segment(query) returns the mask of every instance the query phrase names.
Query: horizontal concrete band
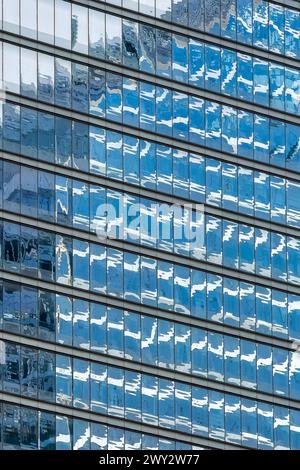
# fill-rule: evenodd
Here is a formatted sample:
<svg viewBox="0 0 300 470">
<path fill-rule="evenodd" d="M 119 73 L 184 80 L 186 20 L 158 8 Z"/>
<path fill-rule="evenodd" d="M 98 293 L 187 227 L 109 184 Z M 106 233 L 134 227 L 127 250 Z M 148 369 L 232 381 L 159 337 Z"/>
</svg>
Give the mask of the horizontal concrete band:
<svg viewBox="0 0 300 470">
<path fill-rule="evenodd" d="M 0 39 L 13 44 L 26 47 L 61 58 L 70 60 L 74 62 L 99 68 L 106 71 L 115 73 L 146 82 L 159 86 L 168 88 L 176 92 L 184 93 L 190 95 L 203 99 L 211 100 L 222 105 L 231 106 L 241 110 L 259 114 L 293 124 L 300 125 L 300 117 L 293 114 L 287 113 L 248 102 L 226 96 L 219 93 L 197 88 L 195 87 L 147 73 L 138 71 L 121 65 L 115 64 L 98 59 L 94 59 L 85 55 L 60 48 L 29 39 L 24 39 L 14 34 L 8 33 L 0 32 Z"/>
<path fill-rule="evenodd" d="M 191 327 L 196 327 L 210 331 L 256 342 L 257 343 L 286 349 L 292 351 L 297 350 L 297 343 L 290 340 L 278 338 L 273 336 L 220 323 L 209 320 L 197 318 L 172 311 L 168 311 L 157 308 L 135 303 L 121 299 L 66 286 L 38 279 L 32 279 L 23 275 L 0 270 L 0 279 L 6 281 L 19 283 L 26 287 L 32 287 L 45 290 L 53 293 L 68 296 L 77 299 L 86 300 L 91 302 L 102 303 L 110 307 L 114 307 L 138 313 L 144 315 L 187 325 Z"/>
<path fill-rule="evenodd" d="M 44 103 L 12 93 L 5 93 L 6 101 L 14 104 L 27 106 L 33 109 L 53 114 L 60 117 L 64 117 L 76 120 L 90 125 L 102 127 L 106 129 L 126 134 L 137 138 L 151 141 L 155 143 L 168 146 L 188 152 L 195 153 L 205 156 L 215 158 L 225 162 L 241 165 L 247 168 L 259 171 L 263 171 L 276 176 L 283 177 L 300 181 L 300 173 L 295 172 L 263 163 L 215 150 L 179 140 L 171 137 L 167 137 L 153 132 L 146 131 L 129 126 L 117 123 L 101 118 L 60 107 L 60 106 Z"/>
<path fill-rule="evenodd" d="M 70 2 L 92 8 L 112 14 L 123 17 L 130 20 L 141 22 L 151 26 L 156 27 L 178 34 L 180 34 L 209 43 L 233 49 L 239 52 L 257 56 L 258 57 L 263 59 L 275 61 L 290 66 L 300 66 L 300 60 L 298 59 L 286 56 L 254 46 L 244 44 L 230 39 L 217 36 L 192 28 L 174 23 L 152 16 L 121 7 L 115 6 L 108 3 L 104 3 L 91 0 L 76 0 Z M 271 2 L 284 6 L 299 10 L 299 1 L 287 0 L 285 4 L 284 0 L 276 0 Z"/>
<path fill-rule="evenodd" d="M 191 208 L 199 211 L 199 206 L 203 205 L 190 200 L 148 189 L 136 185 L 107 178 L 103 176 L 86 173 L 82 171 L 58 165 L 37 160 L 33 158 L 24 157 L 21 155 L 12 154 L 7 152 L 0 151 L 0 158 L 26 166 L 30 168 L 43 170 L 70 178 L 71 177 L 86 183 L 94 184 L 98 184 L 106 188 L 124 192 L 133 195 L 156 200 L 159 204 L 162 201 L 171 205 L 175 204 L 180 206 L 187 205 Z M 251 225 L 255 227 L 271 231 L 275 231 L 290 236 L 300 237 L 300 229 L 286 225 L 276 223 L 251 216 L 246 215 L 241 212 L 235 212 L 209 205 L 205 203 L 203 206 L 204 213 L 212 216 L 219 217 L 235 222 Z"/>
<path fill-rule="evenodd" d="M 75 358 L 105 364 L 130 371 L 148 374 L 164 379 L 172 380 L 183 383 L 237 395 L 243 398 L 248 398 L 261 401 L 272 404 L 294 408 L 300 410 L 300 401 L 250 389 L 243 386 L 238 386 L 222 382 L 218 382 L 211 379 L 206 379 L 182 372 L 174 371 L 162 367 L 150 366 L 145 364 L 85 350 L 65 345 L 61 345 L 48 342 L 44 340 L 40 340 L 6 332 L 0 331 L 0 339 L 17 343 L 25 347 L 32 347 L 57 354 L 67 355 Z"/>
<path fill-rule="evenodd" d="M 194 435 L 190 435 L 177 431 L 170 430 L 149 424 L 143 424 L 115 417 L 96 414 L 91 412 L 56 404 L 48 403 L 38 400 L 22 397 L 18 397 L 8 393 L 0 393 L 0 401 L 13 405 L 29 407 L 44 412 L 49 412 L 66 416 L 70 418 L 86 420 L 105 425 L 112 426 L 135 432 L 139 432 L 153 434 L 159 438 L 174 439 L 193 445 L 209 447 L 217 449 L 232 450 L 246 449 L 247 448 L 238 445 L 227 443 L 210 438 L 200 437 Z"/>
<path fill-rule="evenodd" d="M 139 245 L 135 245 L 126 241 L 110 239 L 101 240 L 100 243 L 96 234 L 89 233 L 76 229 L 31 218 L 27 216 L 18 215 L 0 210 L 0 218 L 8 221 L 26 225 L 36 229 L 50 231 L 60 235 L 76 238 L 86 242 L 99 243 L 105 246 L 121 250 L 125 250 L 132 253 L 162 260 L 187 267 L 198 269 L 223 276 L 227 276 L 236 279 L 247 282 L 251 282 L 260 285 L 283 290 L 287 292 L 300 295 L 300 286 L 258 275 L 252 274 L 239 270 L 235 270 L 204 261 L 197 260 L 193 258 Z"/>
</svg>

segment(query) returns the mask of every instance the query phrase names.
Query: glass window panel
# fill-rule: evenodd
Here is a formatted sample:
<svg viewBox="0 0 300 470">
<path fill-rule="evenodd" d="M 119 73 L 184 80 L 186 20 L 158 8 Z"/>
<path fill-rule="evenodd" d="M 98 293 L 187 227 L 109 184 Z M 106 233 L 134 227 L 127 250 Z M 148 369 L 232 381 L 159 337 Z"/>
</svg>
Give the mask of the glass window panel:
<svg viewBox="0 0 300 470">
<path fill-rule="evenodd" d="M 20 47 L 7 43 L 3 43 L 3 64 L 5 65 L 3 71 L 3 78 L 5 89 L 6 91 L 19 94 L 20 92 Z"/>
<path fill-rule="evenodd" d="M 254 174 L 254 180 L 255 202 L 255 214 L 256 216 L 264 219 L 268 219 L 269 217 L 271 207 L 270 206 L 270 176 L 265 173 L 256 171 Z"/>
<path fill-rule="evenodd" d="M 206 216 L 206 236 L 207 256 L 206 254 L 207 261 L 216 264 L 222 264 L 222 220 L 211 216 Z"/>
<path fill-rule="evenodd" d="M 122 76 L 115 74 L 110 73 L 106 73 L 106 115 L 107 119 L 114 121 L 121 122 L 122 120 L 122 108 L 123 110 L 122 101 Z"/>
<path fill-rule="evenodd" d="M 240 306 L 239 299 L 239 281 L 229 278 L 224 278 L 223 283 L 223 294 L 224 316 L 224 323 L 229 324 L 233 326 L 239 326 L 240 321 L 240 317 L 239 306 Z"/>
<path fill-rule="evenodd" d="M 271 219 L 275 222 L 284 224 L 286 221 L 286 187 L 285 189 L 286 181 L 284 178 L 277 177 L 272 175 L 270 178 L 270 184 L 271 206 Z"/>
<path fill-rule="evenodd" d="M 272 450 L 274 446 L 273 427 L 273 406 L 269 404 L 265 403 L 259 403 L 258 408 L 258 448 L 265 450 Z"/>
<path fill-rule="evenodd" d="M 300 14 L 298 11 L 287 8 L 285 8 L 285 54 L 291 57 L 295 57 L 300 58 L 300 44 L 299 40 L 300 22 Z"/>
<path fill-rule="evenodd" d="M 55 320 L 54 316 L 55 308 L 55 294 L 45 291 L 39 291 L 39 316 L 38 320 L 39 324 L 39 329 L 38 336 L 42 339 L 46 339 L 51 341 L 55 341 Z"/>
<path fill-rule="evenodd" d="M 173 94 L 171 90 L 166 88 L 162 88 L 157 86 L 156 89 L 156 129 L 159 134 L 170 136 L 172 135 L 172 94 Z"/>
<path fill-rule="evenodd" d="M 220 52 L 220 48 L 218 47 L 206 45 L 205 48 L 205 88 L 211 91 L 219 93 L 220 91 L 221 66 L 220 60 L 221 60 Z"/>
<path fill-rule="evenodd" d="M 77 111 L 85 113 L 88 113 L 89 98 L 88 95 L 88 67 L 77 63 L 72 63 L 72 108 Z"/>
<path fill-rule="evenodd" d="M 54 40 L 54 0 L 39 0 L 38 7 L 38 40 L 48 43 L 53 44 Z"/>
<path fill-rule="evenodd" d="M 97 174 L 106 175 L 106 130 L 93 126 L 89 126 L 89 153 L 90 171 Z"/>
<path fill-rule="evenodd" d="M 207 376 L 207 332 L 199 328 L 194 327 L 192 330 L 191 351 L 192 361 L 192 373 L 199 376 L 206 378 Z"/>
<path fill-rule="evenodd" d="M 96 291 L 102 293 L 106 293 L 106 248 L 103 246 L 94 244 L 90 244 L 90 286 L 92 291 Z"/>
<path fill-rule="evenodd" d="M 225 382 L 227 382 L 235 385 L 240 386 L 241 382 L 240 378 L 241 374 L 240 366 L 241 362 L 240 349 L 240 339 L 235 337 L 231 336 L 224 335 L 224 373 Z"/>
<path fill-rule="evenodd" d="M 274 406 L 274 450 L 288 450 L 290 447 L 290 441 L 289 424 L 290 422 L 289 411 L 286 407 Z"/>
<path fill-rule="evenodd" d="M 23 155 L 37 159 L 37 111 L 32 110 L 23 108 L 21 114 L 21 152 Z M 33 185 L 36 178 L 33 178 Z M 33 214 L 35 209 L 32 206 Z"/>
<path fill-rule="evenodd" d="M 131 420 L 141 422 L 141 374 L 134 372 L 125 370 L 125 385 L 124 389 L 125 399 L 125 418 Z"/>
<path fill-rule="evenodd" d="M 300 337 L 300 300 L 299 296 L 291 294 L 289 294 L 288 299 L 288 310 L 289 328 L 289 332 L 291 339 L 299 339 Z"/>
<path fill-rule="evenodd" d="M 265 61 L 255 58 L 253 61 L 253 72 L 254 90 L 253 88 L 254 96 L 254 102 L 263 106 L 269 106 L 269 62 Z"/>
<path fill-rule="evenodd" d="M 55 139 L 54 130 L 55 132 L 54 121 L 54 116 L 46 113 L 38 112 L 38 155 L 39 159 L 48 162 L 54 162 Z"/>
<path fill-rule="evenodd" d="M 89 243 L 78 240 L 73 240 L 73 261 L 72 259 L 73 283 L 74 287 L 78 287 L 82 289 L 89 289 L 89 279 L 90 275 L 89 270 Z"/>
<path fill-rule="evenodd" d="M 189 433 L 191 432 L 191 387 L 190 385 L 177 382 L 175 389 L 175 404 L 176 426 L 176 430 Z"/>
<path fill-rule="evenodd" d="M 252 21 L 253 19 L 252 0 L 237 0 L 237 40 L 240 42 L 251 45 L 252 43 L 252 39 L 253 25 Z"/>
<path fill-rule="evenodd" d="M 224 348 L 223 337 L 221 334 L 208 332 L 208 378 L 219 381 L 224 381 Z"/>
<path fill-rule="evenodd" d="M 151 131 L 155 131 L 156 114 L 155 111 L 156 89 L 154 85 L 144 82 L 140 82 L 139 86 L 140 90 L 140 127 L 147 130 Z"/>
<path fill-rule="evenodd" d="M 90 423 L 86 421 L 77 419 L 73 419 L 73 450 L 90 450 Z"/>
<path fill-rule="evenodd" d="M 4 103 L 3 110 L 3 149 L 16 153 L 20 153 L 20 107 L 15 105 L 7 104 L 9 103 Z"/>
<path fill-rule="evenodd" d="M 90 405 L 90 366 L 89 362 L 74 358 L 73 361 L 73 407 L 88 410 Z"/>
<path fill-rule="evenodd" d="M 273 391 L 272 375 L 272 350 L 271 346 L 266 345 L 258 343 L 257 346 L 257 389 L 269 393 Z"/>
<path fill-rule="evenodd" d="M 264 334 L 271 335 L 272 320 L 271 319 L 271 296 L 272 292 L 271 289 L 265 288 L 260 286 L 256 286 L 256 330 Z"/>
<path fill-rule="evenodd" d="M 72 405 L 72 360 L 70 357 L 60 355 L 56 355 L 56 403 L 62 404 L 68 406 Z"/>
<path fill-rule="evenodd" d="M 56 416 L 51 413 L 40 412 L 39 419 L 39 442 L 40 450 L 56 450 L 56 433 L 55 426 Z"/>
<path fill-rule="evenodd" d="M 271 235 L 271 253 L 272 273 L 272 277 L 286 281 L 287 279 L 287 274 L 286 263 L 287 259 L 286 250 L 286 237 L 283 235 L 278 233 L 272 232 Z"/>
<path fill-rule="evenodd" d="M 272 320 L 273 334 L 279 337 L 286 338 L 288 334 L 288 327 L 287 304 L 287 294 L 283 292 L 272 289 Z"/>
<path fill-rule="evenodd" d="M 54 100 L 54 57 L 42 53 L 38 53 L 38 99 L 45 102 L 53 104 Z"/>
<path fill-rule="evenodd" d="M 16 271 L 16 272 L 20 271 L 20 255 L 21 257 L 20 248 L 20 226 L 12 223 L 5 222 L 3 225 L 3 268 L 9 271 Z"/>
<path fill-rule="evenodd" d="M 5 363 L 3 367 L 3 391 L 16 395 L 20 395 L 21 389 L 21 366 L 20 349 L 20 345 L 13 343 L 6 342 L 4 345 Z"/>
<path fill-rule="evenodd" d="M 236 52 L 223 48 L 222 47 L 221 54 L 221 93 L 231 96 L 236 96 L 237 92 L 237 59 Z M 233 0 L 226 0 L 231 2 Z"/>
<path fill-rule="evenodd" d="M 201 43 L 192 39 L 189 39 L 189 81 L 191 85 L 201 88 L 204 88 L 204 45 Z"/>
<path fill-rule="evenodd" d="M 105 45 L 106 47 L 105 40 L 105 13 L 100 11 L 94 10 L 89 10 L 89 54 L 94 57 L 101 59 L 105 59 Z"/>
<path fill-rule="evenodd" d="M 140 175 L 139 160 L 140 156 L 139 149 L 139 143 L 140 143 L 139 139 L 131 136 L 123 135 L 123 165 L 124 181 L 128 183 L 137 185 L 139 183 Z"/>
<path fill-rule="evenodd" d="M 253 101 L 253 61 L 251 56 L 239 53 L 237 55 L 237 68 L 238 72 L 237 85 L 237 91 L 239 98 L 248 101 Z"/>
<path fill-rule="evenodd" d="M 72 163 L 74 168 L 87 172 L 88 170 L 89 140 L 89 134 L 88 136 L 89 129 L 87 125 L 79 122 L 73 121 L 72 136 Z"/>
<path fill-rule="evenodd" d="M 56 342 L 64 344 L 72 345 L 72 303 L 72 299 L 69 297 L 61 295 L 56 295 Z"/>
<path fill-rule="evenodd" d="M 254 227 L 244 225 L 240 224 L 239 229 L 239 243 L 240 265 L 240 269 L 244 271 L 251 272 L 253 273 L 255 268 L 254 247 Z"/>
<path fill-rule="evenodd" d="M 157 303 L 157 261 L 150 258 L 142 257 L 140 262 L 141 276 L 141 300 L 143 304 L 155 306 Z"/>
<path fill-rule="evenodd" d="M 286 167 L 294 171 L 300 171 L 300 130 L 299 126 L 292 125 L 287 123 L 286 128 Z"/>
<path fill-rule="evenodd" d="M 238 154 L 242 157 L 253 159 L 253 146 L 254 134 L 253 115 L 249 113 L 240 110 L 238 113 Z M 261 143 L 258 144 L 255 138 L 255 146 L 257 146 Z M 264 140 L 262 146 L 266 146 L 265 141 Z M 259 136 L 261 134 L 256 134 Z"/>
<path fill-rule="evenodd" d="M 227 221 L 223 219 L 223 225 L 222 229 L 223 233 L 222 247 L 223 251 L 223 262 L 225 266 L 235 269 L 238 269 L 238 229 L 239 227 L 237 223 Z"/>
<path fill-rule="evenodd" d="M 206 131 L 205 129 L 206 137 L 206 145 L 211 148 L 218 150 L 222 149 L 221 148 L 221 106 L 215 102 L 206 101 L 205 104 Z"/>
<path fill-rule="evenodd" d="M 300 418 L 299 411 L 294 409 L 293 408 L 290 412 L 290 423 L 291 437 L 290 435 L 291 443 L 291 449 L 300 449 Z"/>
<path fill-rule="evenodd" d="M 4 161 L 3 164 L 3 209 L 15 213 L 20 213 L 21 191 L 21 169 L 19 164 Z"/>
<path fill-rule="evenodd" d="M 70 3 L 58 0 L 55 0 L 55 44 L 60 47 L 67 49 L 71 49 L 71 23 L 74 29 L 75 28 L 76 18 L 71 17 L 71 10 L 72 6 Z M 72 40 L 74 40 L 73 35 Z"/>
<path fill-rule="evenodd" d="M 156 69 L 155 57 L 156 47 L 156 29 L 151 26 L 144 25 L 139 23 L 139 46 L 140 50 L 139 65 L 140 70 L 151 73 L 155 73 Z"/>
<path fill-rule="evenodd" d="M 106 450 L 107 448 L 107 427 L 108 426 L 100 424 L 91 422 L 91 450 Z"/>
<path fill-rule="evenodd" d="M 8 31 L 12 33 L 19 34 L 20 13 L 19 10 L 19 1 L 17 0 L 3 0 L 3 28 L 7 31 Z"/>
<path fill-rule="evenodd" d="M 125 77 L 123 77 L 123 123 L 130 126 L 139 127 L 139 81 Z"/>
<path fill-rule="evenodd" d="M 221 2 L 221 33 L 222 37 L 228 38 L 234 40 L 236 39 L 236 0 L 226 0 Z"/>
<path fill-rule="evenodd" d="M 63 237 L 59 235 L 56 235 L 56 281 L 62 284 L 71 285 L 72 283 L 73 260 L 72 251 L 72 238 Z"/>
<path fill-rule="evenodd" d="M 140 53 L 139 54 L 138 32 L 139 34 L 138 27 L 138 23 L 131 21 L 123 19 L 122 22 L 122 32 L 123 54 L 123 64 L 126 66 L 131 67 L 138 70 L 139 59 Z"/>
<path fill-rule="evenodd" d="M 21 333 L 27 336 L 37 337 L 38 313 L 38 292 L 36 289 L 24 286 L 22 286 L 21 289 Z"/>
<path fill-rule="evenodd" d="M 118 63 L 122 63 L 122 19 L 116 16 L 106 14 L 106 59 L 112 62 Z"/>
<path fill-rule="evenodd" d="M 206 0 L 205 5 L 205 31 L 208 33 L 218 36 L 220 35 L 220 0 Z"/>
<path fill-rule="evenodd" d="M 269 71 L 270 93 L 270 106 L 276 109 L 284 110 L 284 93 L 285 89 L 284 74 L 285 67 L 274 63 L 269 63 Z"/>
<path fill-rule="evenodd" d="M 206 159 L 200 155 L 189 153 L 189 160 L 190 172 L 189 170 L 190 178 L 190 198 L 195 201 L 202 203 L 205 202 L 205 192 L 206 188 L 205 181 L 206 174 L 205 176 Z"/>
<path fill-rule="evenodd" d="M 3 450 L 20 450 L 21 436 L 21 423 L 20 406 L 12 405 L 8 403 L 3 403 L 2 429 L 2 438 Z"/>
<path fill-rule="evenodd" d="M 124 390 L 124 371 L 113 367 L 108 367 L 108 414 L 111 416 L 116 416 L 122 418 L 124 417 L 124 397 L 125 399 Z"/>
<path fill-rule="evenodd" d="M 221 162 L 211 158 L 205 158 L 206 172 L 206 203 L 214 206 L 221 207 L 221 195 L 222 197 L 221 190 Z"/>
<path fill-rule="evenodd" d="M 86 54 L 88 53 L 88 9 L 82 6 L 77 5 L 72 3 L 72 32 L 71 36 L 72 44 L 72 48 L 74 51 Z"/>
<path fill-rule="evenodd" d="M 257 404 L 254 400 L 246 399 L 242 398 L 241 403 L 241 411 L 242 433 L 242 445 L 245 445 L 249 447 L 256 448 L 257 446 Z"/>
<path fill-rule="evenodd" d="M 65 416 L 61 416 L 57 415 L 56 418 L 56 450 L 71 450 L 72 448 L 72 419 Z"/>
<path fill-rule="evenodd" d="M 159 261 L 158 264 L 158 304 L 159 308 L 168 309 L 166 310 L 171 310 L 173 306 L 173 266 L 169 263 L 163 261 Z"/>
<path fill-rule="evenodd" d="M 47 280 L 54 280 L 55 264 L 55 235 L 48 232 L 39 231 L 38 247 L 39 251 L 39 278 Z M 65 247 L 63 245 L 59 248 L 63 251 L 66 258 L 67 259 L 69 255 Z"/>
<path fill-rule="evenodd" d="M 38 350 L 30 348 L 25 347 L 21 347 L 21 392 L 22 396 L 33 398 L 37 398 L 37 383 L 38 375 L 37 377 L 38 359 Z"/>
<path fill-rule="evenodd" d="M 102 304 L 94 303 L 90 303 L 90 338 L 91 350 L 99 352 L 105 354 L 107 351 L 107 315 L 106 306 Z M 88 329 L 88 324 L 86 324 L 86 325 Z"/>
<path fill-rule="evenodd" d="M 73 226 L 83 230 L 87 230 L 89 223 L 89 205 L 90 189 L 89 185 L 81 182 L 82 181 L 73 180 L 73 192 L 72 196 L 73 204 Z"/>
<path fill-rule="evenodd" d="M 174 343 L 175 339 L 174 336 L 175 334 L 174 323 L 166 320 L 158 320 L 158 366 L 163 367 L 174 369 L 175 354 Z"/>
<path fill-rule="evenodd" d="M 277 120 L 271 120 L 270 123 L 270 163 L 284 168 L 286 155 L 285 136 L 285 123 Z"/>
<path fill-rule="evenodd" d="M 156 32 L 156 72 L 159 76 L 163 76 L 171 79 L 171 70 L 172 58 L 171 60 L 172 52 L 172 44 L 171 39 L 172 37 L 170 32 L 165 31 L 161 29 L 157 29 Z"/>
<path fill-rule="evenodd" d="M 72 214 L 73 210 L 72 205 L 73 199 L 72 194 L 72 189 L 73 181 L 72 179 L 57 175 L 55 178 L 55 182 L 56 208 L 56 219 L 58 223 L 65 225 L 72 226 Z M 74 189 L 73 193 L 75 193 Z"/>
<path fill-rule="evenodd" d="M 55 104 L 68 108 L 72 107 L 71 106 L 71 62 L 63 59 L 55 58 L 55 91 L 54 89 L 55 97 Z"/>
<path fill-rule="evenodd" d="M 223 321 L 223 315 L 222 294 L 222 285 L 223 277 L 211 274 L 207 274 L 207 318 L 212 321 L 221 322 Z"/>
<path fill-rule="evenodd" d="M 158 425 L 158 378 L 150 375 L 143 374 L 142 377 L 142 421 L 147 424 Z"/>
<path fill-rule="evenodd" d="M 268 43 L 269 21 L 268 8 L 269 4 L 264 0 L 254 0 L 253 5 L 253 44 L 257 47 L 265 49 L 269 48 L 268 47 Z"/>
<path fill-rule="evenodd" d="M 54 221 L 55 197 L 55 175 L 47 172 L 39 171 L 38 174 L 38 217 L 43 220 Z"/>
<path fill-rule="evenodd" d="M 48 401 L 52 402 L 55 401 L 55 355 L 44 351 L 39 352 L 38 377 L 38 385 L 39 399 Z"/>
<path fill-rule="evenodd" d="M 191 329 L 184 325 L 175 323 L 175 369 L 183 372 L 190 373 L 191 369 Z"/>
<path fill-rule="evenodd" d="M 269 3 L 269 47 L 271 51 L 281 54 L 284 54 L 284 38 L 285 34 L 284 30 L 285 16 L 285 12 L 284 7 L 276 4 Z"/>
<path fill-rule="evenodd" d="M 107 309 L 107 345 L 108 349 L 107 350 L 108 354 L 115 356 L 122 357 L 124 356 L 124 325 L 123 310 L 115 308 L 109 307 Z"/>
<path fill-rule="evenodd" d="M 32 98 L 37 98 L 37 55 L 36 51 L 33 51 L 29 49 L 22 48 L 21 51 L 21 95 L 26 96 Z"/>
<path fill-rule="evenodd" d="M 209 436 L 216 439 L 224 439 L 224 432 L 225 434 L 224 425 L 224 394 L 220 392 L 209 390 L 208 393 L 209 431 Z"/>
<path fill-rule="evenodd" d="M 240 302 L 240 323 L 241 327 L 246 329 L 253 330 L 255 329 L 256 320 L 255 319 L 255 289 L 254 285 L 245 282 L 241 282 L 240 285 L 240 298 L 239 296 Z"/>
<path fill-rule="evenodd" d="M 256 389 L 257 383 L 256 369 L 257 355 L 256 348 L 256 344 L 250 341 L 242 339 L 241 342 L 241 385 L 247 388 Z"/>
<path fill-rule="evenodd" d="M 20 309 L 21 295 L 19 286 L 13 283 L 4 280 L 3 286 L 2 297 L 3 308 L 2 313 L 2 321 L 3 329 L 15 333 L 20 333 Z"/>
<path fill-rule="evenodd" d="M 203 436 L 207 436 L 208 434 L 209 423 L 208 400 L 208 393 L 207 389 L 202 388 L 193 386 L 192 389 L 192 428 L 193 434 Z"/>
<path fill-rule="evenodd" d="M 36 229 L 32 229 L 31 227 L 21 226 L 21 237 L 20 241 L 21 257 L 21 271 L 25 274 L 33 277 L 37 277 L 38 251 L 38 233 Z"/>
<path fill-rule="evenodd" d="M 266 230 L 255 228 L 255 245 L 256 267 L 256 273 L 267 277 L 271 277 L 271 268 L 270 245 L 270 232 Z"/>
<path fill-rule="evenodd" d="M 175 410 L 174 387 L 174 382 L 169 380 L 159 378 L 159 424 L 161 427 L 174 429 L 175 425 Z"/>
<path fill-rule="evenodd" d="M 107 366 L 97 363 L 91 362 L 90 367 L 91 367 L 90 374 L 91 385 L 90 389 L 91 399 L 91 410 L 96 413 L 107 414 L 107 405 L 108 401 L 107 390 Z"/>
<path fill-rule="evenodd" d="M 237 154 L 238 134 L 238 127 L 237 114 L 237 110 L 227 106 L 223 106 L 222 109 L 222 149 L 226 152 L 233 154 Z"/>
<path fill-rule="evenodd" d="M 226 436 L 225 438 L 227 442 L 231 442 L 237 444 L 241 444 L 241 404 L 240 399 L 236 396 L 227 394 L 229 395 L 225 395 L 225 424 Z"/>
</svg>

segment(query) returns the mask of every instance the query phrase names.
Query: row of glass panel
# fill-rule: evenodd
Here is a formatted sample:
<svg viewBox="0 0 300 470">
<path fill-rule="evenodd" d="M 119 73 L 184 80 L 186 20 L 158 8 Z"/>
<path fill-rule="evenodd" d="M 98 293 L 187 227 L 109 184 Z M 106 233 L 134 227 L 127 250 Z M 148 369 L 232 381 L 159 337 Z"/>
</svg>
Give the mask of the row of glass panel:
<svg viewBox="0 0 300 470">
<path fill-rule="evenodd" d="M 300 12 L 291 8 L 281 6 L 265 0 L 96 0 L 102 3 L 106 3 L 120 6 L 162 19 L 169 22 L 175 23 L 236 41 L 249 45 L 293 57 L 300 58 L 300 41 L 298 32 L 300 28 Z"/>
<path fill-rule="evenodd" d="M 300 239 L 283 234 L 227 220 L 204 214 L 202 205 L 196 211 L 186 206 L 177 206 L 138 196 L 54 174 L 21 166 L 16 163 L 0 161 L 0 170 L 3 169 L 3 182 L 0 175 L 0 208 L 15 213 L 21 213 L 35 218 L 41 214 L 43 219 L 60 224 L 70 226 L 88 232 L 92 232 L 100 236 L 124 241 L 206 261 L 215 264 L 296 284 L 300 284 Z"/>
<path fill-rule="evenodd" d="M 138 80 L 73 62 L 3 42 L 3 77 L 5 90 L 48 103 L 54 104 L 83 113 L 87 113 L 116 122 L 142 129 L 232 154 L 237 154 L 243 157 L 253 159 L 254 147 L 256 160 L 269 162 L 277 166 L 286 167 L 294 171 L 300 171 L 300 126 L 295 125 L 214 102 L 159 86 L 152 83 Z"/>
<path fill-rule="evenodd" d="M 300 28 L 300 12 L 290 8 L 274 4 L 264 0 L 106 0 L 109 3 L 133 10 L 171 22 L 186 26 L 218 36 L 230 39 L 249 45 L 292 57 L 300 58 L 300 42 L 298 33 Z M 73 48 L 86 50 L 89 44 L 101 43 L 101 16 L 94 10 L 90 16 L 90 28 L 88 32 L 88 14 L 85 8 L 73 4 L 72 13 L 72 19 L 73 31 L 71 31 L 71 9 L 67 2 L 59 0 L 3 0 L 3 28 L 16 34 L 29 35 L 40 40 L 64 46 L 72 41 Z M 109 28 L 106 33 L 107 41 L 111 49 L 111 54 L 118 56 L 120 47 L 118 39 L 119 33 L 114 22 L 109 19 Z M 97 0 L 103 4 L 104 0 Z"/>
<path fill-rule="evenodd" d="M 0 449 L 9 450 L 114 450 L 205 450 L 201 447 L 174 440 L 134 431 L 98 423 L 42 411 L 9 403 L 0 402 Z"/>
<path fill-rule="evenodd" d="M 111 15 L 61 0 L 56 0 L 56 16 L 58 28 L 55 32 L 55 44 L 59 46 L 98 58 L 157 75 L 202 88 L 266 106 L 296 114 L 300 113 L 300 71 L 295 69 L 264 60 L 217 46 L 203 43 L 187 37 Z M 37 16 L 23 12 L 21 19 L 21 34 L 37 39 Z M 39 34 L 39 38 L 47 42 L 53 43 L 53 37 Z M 11 25 L 4 22 L 4 29 L 12 30 Z M 36 8 L 36 0 L 31 0 L 33 8 L 32 13 Z"/>
<path fill-rule="evenodd" d="M 197 317 L 265 333 L 284 337 L 288 335 L 292 339 L 300 339 L 300 297 L 296 295 L 217 275 L 156 259 L 96 244 L 61 236 L 61 235 L 11 223 L 3 222 L 2 269 L 28 276 L 79 288 L 129 301 Z"/>
<path fill-rule="evenodd" d="M 111 416 L 175 430 L 189 434 L 208 437 L 256 448 L 274 448 L 274 433 L 280 432 L 283 447 L 300 449 L 300 410 L 284 407 L 275 407 L 271 404 L 193 385 L 93 362 L 22 346 L 15 343 L 2 342 L 2 354 L 6 355 L 2 385 L 2 391 L 17 395 L 36 397 L 42 401 L 50 401 L 62 405 L 90 411 L 94 413 Z M 258 438 L 258 426 L 262 435 Z M 280 412 L 280 418 L 275 412 Z"/>
<path fill-rule="evenodd" d="M 2 299 L 3 304 L 2 321 L 0 316 L 0 327 L 5 331 L 25 334 L 37 338 L 45 339 L 45 320 L 50 321 L 49 339 L 56 342 L 122 358 L 153 366 L 161 367 L 239 386 L 300 400 L 300 353 L 278 348 L 228 335 L 212 332 L 205 329 L 144 315 L 121 309 L 109 307 L 105 305 L 53 294 L 4 281 Z"/>
<path fill-rule="evenodd" d="M 7 103 L 3 104 L 3 127 L 0 133 L 0 148 L 7 151 L 77 169 L 142 187 L 230 210 L 282 224 L 300 227 L 300 183 L 284 178 L 217 160 L 134 137 L 60 117 L 25 107 Z M 35 184 L 34 170 L 31 170 L 32 190 Z M 46 191 L 51 193 L 53 185 L 48 178 L 49 186 Z"/>
</svg>

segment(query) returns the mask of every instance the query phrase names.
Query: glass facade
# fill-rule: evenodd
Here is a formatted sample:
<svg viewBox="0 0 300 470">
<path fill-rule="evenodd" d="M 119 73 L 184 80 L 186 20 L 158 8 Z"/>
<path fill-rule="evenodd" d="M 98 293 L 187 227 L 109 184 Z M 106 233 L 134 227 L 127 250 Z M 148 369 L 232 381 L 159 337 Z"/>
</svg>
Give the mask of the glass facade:
<svg viewBox="0 0 300 470">
<path fill-rule="evenodd" d="M 0 448 L 50 450 L 197 450 L 219 448 L 300 449 L 300 137 L 300 8 L 262 0 L 113 0 L 75 3 L 63 0 L 0 0 L 0 24 L 3 34 L 0 44 L 0 79 L 4 88 L 0 106 L 0 403 Z"/>
</svg>

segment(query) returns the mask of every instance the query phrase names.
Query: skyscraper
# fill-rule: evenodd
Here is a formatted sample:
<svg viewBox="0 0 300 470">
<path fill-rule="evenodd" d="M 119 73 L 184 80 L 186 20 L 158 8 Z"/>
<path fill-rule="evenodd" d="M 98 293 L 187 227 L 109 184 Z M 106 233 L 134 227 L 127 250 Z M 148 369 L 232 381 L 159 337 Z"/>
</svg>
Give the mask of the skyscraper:
<svg viewBox="0 0 300 470">
<path fill-rule="evenodd" d="M 169 450 L 254 448 L 263 449 L 300 449 L 300 8 L 298 0 L 170 0 L 44 0 L 1 0 L 1 75 L 3 87 L 1 106 L 1 191 L 0 438 L 2 449 L 148 449 Z"/>
</svg>

